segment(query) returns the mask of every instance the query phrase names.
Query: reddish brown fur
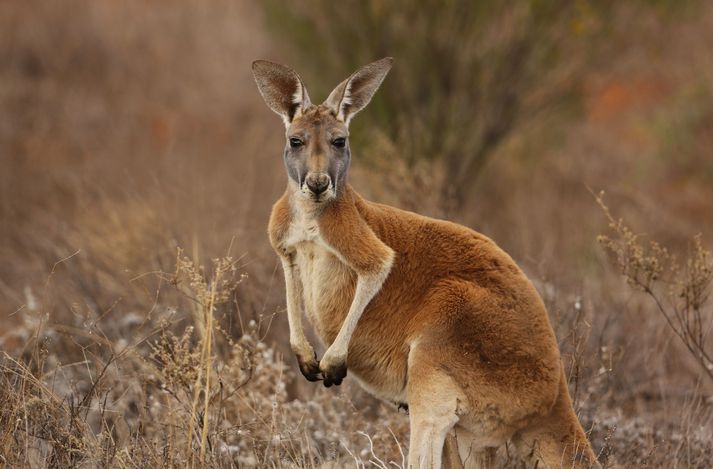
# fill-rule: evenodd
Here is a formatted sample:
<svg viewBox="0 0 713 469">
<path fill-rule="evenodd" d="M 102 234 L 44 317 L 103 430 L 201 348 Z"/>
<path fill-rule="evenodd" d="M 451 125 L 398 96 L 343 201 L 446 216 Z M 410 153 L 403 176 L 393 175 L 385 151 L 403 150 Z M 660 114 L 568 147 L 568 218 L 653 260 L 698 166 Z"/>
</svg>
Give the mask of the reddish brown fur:
<svg viewBox="0 0 713 469">
<path fill-rule="evenodd" d="M 587 467 L 598 464 L 573 410 L 554 334 L 539 294 L 514 261 L 489 238 L 465 227 L 364 200 L 347 184 L 340 188 L 332 199 L 322 202 L 305 199 L 292 181 L 273 209 L 269 227 L 270 241 L 290 272 L 286 278 L 299 278 L 307 314 L 322 341 L 328 345 L 341 341 L 349 318 L 359 318 L 348 338 L 348 353 L 325 364 L 329 349 L 319 364 L 309 355 L 311 348 L 299 335 L 291 338 L 304 373 L 310 380 L 317 369 L 325 376 L 344 364 L 364 387 L 378 396 L 411 407 L 412 452 L 421 451 L 409 464 L 439 467 L 443 445 L 448 453 L 443 459 L 454 467 L 489 465 L 491 449 L 511 439 L 521 456 L 545 467 Z M 288 124 L 288 133 L 312 139 L 309 159 L 310 171 L 319 171 L 326 163 L 322 146 L 329 146 L 328 134 L 346 131 L 346 126 L 328 106 L 308 106 Z M 352 316 L 362 280 L 378 279 L 376 292 L 360 315 Z M 368 74 L 384 65 L 378 61 L 352 76 L 364 77 L 371 93 L 375 92 L 374 79 Z M 469 466 L 468 451 L 474 448 L 479 455 Z M 334 95 L 349 87 L 348 80 L 340 85 Z M 447 442 L 435 448 L 431 441 Z M 358 97 L 366 104 L 371 95 Z"/>
<path fill-rule="evenodd" d="M 353 297 L 356 274 L 382 264 L 388 246 L 397 253 L 390 275 L 363 315 L 349 346 L 349 369 L 379 395 L 385 377 L 395 378 L 407 387 L 409 342 L 418 336 L 430 359 L 459 379 L 470 398 L 471 407 L 504 423 L 518 434 L 522 443 L 534 433 L 527 425 L 540 419 L 546 422 L 546 432 L 566 440 L 571 448 L 578 447 L 591 462 L 595 460 L 585 436 L 573 412 L 554 335 L 543 304 L 535 289 L 511 258 L 487 237 L 457 224 L 433 219 L 364 200 L 350 187 L 319 217 L 319 227 L 325 238 L 349 263 L 354 272 L 337 297 L 331 298 L 329 310 L 318 312 L 322 323 L 316 326 L 324 343 L 329 345 L 337 335 Z M 274 205 L 270 224 L 270 237 L 276 250 L 280 253 L 280 239 L 288 231 L 291 217 L 287 193 Z M 553 409 L 560 415 L 550 416 Z"/>
</svg>

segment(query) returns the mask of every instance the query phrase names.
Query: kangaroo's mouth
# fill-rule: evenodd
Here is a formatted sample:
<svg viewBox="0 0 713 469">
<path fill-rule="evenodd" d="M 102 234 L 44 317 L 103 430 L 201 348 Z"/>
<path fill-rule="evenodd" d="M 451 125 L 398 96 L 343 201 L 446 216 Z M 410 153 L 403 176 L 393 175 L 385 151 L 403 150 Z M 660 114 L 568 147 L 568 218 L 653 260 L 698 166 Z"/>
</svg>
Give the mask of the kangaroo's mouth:
<svg viewBox="0 0 713 469">
<path fill-rule="evenodd" d="M 335 188 L 331 185 L 324 191 L 317 194 L 304 185 L 299 192 L 303 199 L 312 202 L 316 204 L 321 204 L 329 201 L 335 198 L 336 194 Z"/>
<path fill-rule="evenodd" d="M 310 196 L 310 199 L 313 203 L 318 204 L 322 204 L 327 202 L 334 198 L 332 194 L 322 193 L 324 194 Z"/>
</svg>

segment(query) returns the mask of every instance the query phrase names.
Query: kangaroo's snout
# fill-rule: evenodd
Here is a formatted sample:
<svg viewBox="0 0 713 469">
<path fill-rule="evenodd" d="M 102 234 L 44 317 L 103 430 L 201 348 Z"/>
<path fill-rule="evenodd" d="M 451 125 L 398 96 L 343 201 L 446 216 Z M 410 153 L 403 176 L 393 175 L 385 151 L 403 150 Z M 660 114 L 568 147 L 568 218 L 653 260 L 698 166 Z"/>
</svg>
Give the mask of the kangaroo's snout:
<svg viewBox="0 0 713 469">
<path fill-rule="evenodd" d="M 305 177 L 305 182 L 310 191 L 315 195 L 318 196 L 322 193 L 327 190 L 331 182 L 331 179 L 328 174 L 324 173 L 310 173 Z"/>
</svg>

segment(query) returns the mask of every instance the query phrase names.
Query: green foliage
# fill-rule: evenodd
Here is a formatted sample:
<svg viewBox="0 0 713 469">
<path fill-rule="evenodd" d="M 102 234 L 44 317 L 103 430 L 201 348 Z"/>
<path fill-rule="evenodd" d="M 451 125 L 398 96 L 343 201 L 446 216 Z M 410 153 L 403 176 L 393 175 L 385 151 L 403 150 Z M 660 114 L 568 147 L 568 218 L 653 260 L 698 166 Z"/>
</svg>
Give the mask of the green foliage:
<svg viewBox="0 0 713 469">
<path fill-rule="evenodd" d="M 700 73 L 699 82 L 686 88 L 679 96 L 675 96 L 671 108 L 655 116 L 655 127 L 660 143 L 659 157 L 669 172 L 679 177 L 694 177 L 706 184 L 713 182 L 713 161 L 710 157 L 710 131 L 713 120 L 713 91 L 709 87 L 711 71 Z"/>
</svg>

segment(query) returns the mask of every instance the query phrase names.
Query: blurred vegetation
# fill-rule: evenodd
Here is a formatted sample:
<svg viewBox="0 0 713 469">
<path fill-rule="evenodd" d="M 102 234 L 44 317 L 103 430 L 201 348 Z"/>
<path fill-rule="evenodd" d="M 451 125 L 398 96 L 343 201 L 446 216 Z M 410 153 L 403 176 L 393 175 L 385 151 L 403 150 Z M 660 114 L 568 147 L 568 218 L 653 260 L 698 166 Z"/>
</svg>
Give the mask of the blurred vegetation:
<svg viewBox="0 0 713 469">
<path fill-rule="evenodd" d="M 410 168 L 423 161 L 437 164 L 443 176 L 440 193 L 441 203 L 452 212 L 461 209 L 473 182 L 500 144 L 517 129 L 541 118 L 543 112 L 554 107 L 560 109 L 560 118 L 566 119 L 581 106 L 583 73 L 594 47 L 609 30 L 618 2 L 599 2 L 560 0 L 533 0 L 517 2 L 452 0 L 448 1 L 354 1 L 304 0 L 287 3 L 272 0 L 265 3 L 268 21 L 274 32 L 285 39 L 309 86 L 319 91 L 312 96 L 326 95 L 334 85 L 336 71 L 346 76 L 360 66 L 382 56 L 393 55 L 396 59 L 394 70 L 372 104 L 368 119 L 356 119 L 354 135 L 366 159 L 377 144 L 383 152 L 383 138 L 390 139 L 395 154 L 385 156 L 402 158 Z M 672 2 L 642 2 L 641 6 L 665 7 Z"/>
</svg>

